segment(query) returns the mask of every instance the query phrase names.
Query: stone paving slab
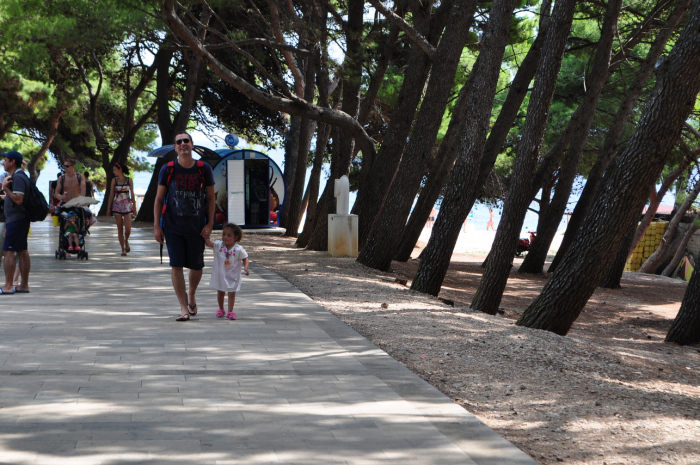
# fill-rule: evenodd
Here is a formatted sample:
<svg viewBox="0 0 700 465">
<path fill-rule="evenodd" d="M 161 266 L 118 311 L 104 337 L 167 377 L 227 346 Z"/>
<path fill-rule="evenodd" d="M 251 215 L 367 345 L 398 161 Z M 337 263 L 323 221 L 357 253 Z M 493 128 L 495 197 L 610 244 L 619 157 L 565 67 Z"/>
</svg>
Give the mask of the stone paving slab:
<svg viewBox="0 0 700 465">
<path fill-rule="evenodd" d="M 254 264 L 236 300 L 237 321 L 215 319 L 216 292 L 208 287 L 208 269 L 198 292 L 199 316 L 184 324 L 173 320 L 179 311 L 170 282 L 170 268 L 160 264 L 159 249 L 149 231 L 133 230 L 129 257 L 121 257 L 114 225 L 96 223 L 87 239 L 88 261 L 55 259 L 58 230 L 47 221 L 33 224 L 29 247 L 32 263 L 29 294 L 0 296 L 0 464 L 277 464 L 370 465 L 375 464 L 488 465 L 535 464 L 533 460 L 274 273 Z"/>
</svg>

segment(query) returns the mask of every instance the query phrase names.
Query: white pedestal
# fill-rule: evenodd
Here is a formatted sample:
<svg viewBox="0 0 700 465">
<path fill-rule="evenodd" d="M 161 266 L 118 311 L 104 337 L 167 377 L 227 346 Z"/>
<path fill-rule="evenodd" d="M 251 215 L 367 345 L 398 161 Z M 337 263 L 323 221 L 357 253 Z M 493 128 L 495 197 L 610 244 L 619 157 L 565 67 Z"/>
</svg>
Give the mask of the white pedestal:
<svg viewBox="0 0 700 465">
<path fill-rule="evenodd" d="M 347 215 L 329 214 L 328 223 L 328 251 L 334 257 L 358 257 L 358 216 L 351 214 Z"/>
</svg>

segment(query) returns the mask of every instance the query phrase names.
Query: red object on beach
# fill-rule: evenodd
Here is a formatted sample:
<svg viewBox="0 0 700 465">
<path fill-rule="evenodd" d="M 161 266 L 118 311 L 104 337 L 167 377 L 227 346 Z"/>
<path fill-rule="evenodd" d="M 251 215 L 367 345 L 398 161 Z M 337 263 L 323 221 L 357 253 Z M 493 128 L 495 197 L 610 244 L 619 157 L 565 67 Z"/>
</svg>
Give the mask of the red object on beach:
<svg viewBox="0 0 700 465">
<path fill-rule="evenodd" d="M 515 255 L 520 258 L 523 252 L 527 252 L 532 244 L 533 244 L 536 237 L 536 231 L 529 231 L 529 240 L 526 238 L 520 238 L 517 243 Z"/>
</svg>

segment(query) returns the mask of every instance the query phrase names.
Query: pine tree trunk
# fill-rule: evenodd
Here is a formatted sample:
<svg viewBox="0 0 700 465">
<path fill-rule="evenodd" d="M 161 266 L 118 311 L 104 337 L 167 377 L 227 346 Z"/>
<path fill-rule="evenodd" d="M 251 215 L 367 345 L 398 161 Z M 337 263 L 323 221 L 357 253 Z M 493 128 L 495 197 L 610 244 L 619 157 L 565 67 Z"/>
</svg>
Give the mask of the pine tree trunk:
<svg viewBox="0 0 700 465">
<path fill-rule="evenodd" d="M 304 118 L 301 123 L 299 135 L 299 152 L 297 158 L 297 167 L 295 171 L 295 175 L 294 188 L 289 199 L 289 203 L 285 198 L 285 209 L 287 212 L 286 230 L 283 236 L 292 237 L 297 237 L 303 211 L 302 205 L 304 190 L 306 186 L 306 178 L 308 155 L 313 136 L 314 122 L 308 119 Z"/>
<path fill-rule="evenodd" d="M 693 189 L 685 199 L 672 218 L 656 251 L 644 262 L 638 271 L 641 273 L 655 274 L 657 268 L 669 258 L 666 253 L 667 249 L 669 248 L 678 228 L 678 226 L 688 210 L 694 202 L 700 192 L 700 181 L 697 181 Z"/>
<path fill-rule="evenodd" d="M 315 225 L 306 248 L 310 250 L 321 251 L 328 251 L 328 215 L 336 212 L 336 200 L 334 194 L 334 181 L 343 175 L 347 175 L 349 172 L 353 147 L 352 138 L 342 131 L 336 129 L 334 132 L 334 151 L 331 162 L 330 175 L 327 181 L 322 195 L 317 206 Z"/>
<path fill-rule="evenodd" d="M 309 231 L 305 246 L 308 250 L 324 251 L 328 250 L 328 215 L 335 211 L 334 180 L 337 178 L 333 176 L 339 174 L 339 165 L 341 156 L 340 151 L 341 145 L 340 141 L 341 137 L 339 128 L 335 127 L 332 130 L 332 137 L 334 140 L 331 157 L 331 175 L 327 181 L 316 208 L 315 217 L 313 228 Z"/>
<path fill-rule="evenodd" d="M 422 96 L 422 90 L 429 75 L 431 63 L 429 57 L 417 46 L 412 44 L 412 50 L 398 97 L 392 111 L 392 118 L 375 160 L 366 160 L 371 163 L 363 163 L 360 174 L 360 184 L 352 212 L 358 215 L 358 244 L 361 249 L 364 245 L 376 218 L 383 204 L 399 165 L 418 106 Z M 430 11 L 431 3 L 425 3 L 425 9 L 411 12 L 414 19 L 414 28 L 425 36 L 430 30 Z"/>
<path fill-rule="evenodd" d="M 286 184 L 285 198 L 290 200 L 296 178 L 297 160 L 299 149 L 301 123 L 302 117 L 290 114 L 290 120 L 288 128 L 284 136 L 285 142 L 284 170 L 283 174 Z M 278 219 L 280 227 L 286 228 L 289 210 L 286 206 L 286 200 L 285 201 L 285 206 L 280 210 Z"/>
<path fill-rule="evenodd" d="M 328 251 L 328 216 L 330 212 L 335 210 L 334 201 L 334 179 L 329 178 L 317 206 L 314 227 L 311 233 L 306 247 L 308 250 L 323 251 Z"/>
<path fill-rule="evenodd" d="M 449 126 L 436 157 L 438 164 L 429 174 L 427 184 L 422 190 L 403 234 L 395 259 L 404 262 L 409 259 L 430 213 L 443 188 L 450 179 L 452 169 L 458 155 L 460 136 L 468 115 L 466 111 L 473 80 L 473 73 L 460 91 Z M 510 86 L 507 97 L 491 130 L 484 149 L 484 160 L 495 160 L 505 141 L 520 108 L 536 70 L 548 22 L 543 19 L 549 16 L 549 2 L 541 7 L 541 19 L 538 35 L 519 68 Z M 494 162 L 486 162 L 490 169 Z M 474 68 L 479 68 L 475 63 Z"/>
<path fill-rule="evenodd" d="M 696 267 L 688 284 L 680 309 L 667 334 L 665 341 L 682 345 L 694 344 L 700 342 L 700 273 Z"/>
<path fill-rule="evenodd" d="M 520 273 L 524 273 L 539 274 L 543 273 L 544 266 L 550 246 L 558 228 L 561 218 L 557 213 L 551 210 L 558 210 L 556 203 L 560 197 L 556 195 L 560 192 L 556 192 L 553 201 L 546 208 L 545 212 L 540 211 L 537 227 L 536 240 L 530 246 L 518 271 Z"/>
<path fill-rule="evenodd" d="M 334 189 L 334 181 L 344 175 L 349 174 L 352 158 L 355 148 L 354 139 L 350 133 L 335 128 L 333 139 L 333 147 L 334 151 L 331 162 L 331 172 L 315 214 L 316 219 L 307 248 L 311 250 L 323 251 L 328 249 L 328 214 L 336 208 L 330 206 L 335 204 Z M 357 119 L 360 103 L 359 99 L 361 83 L 363 49 L 360 39 L 363 26 L 364 3 L 360 0 L 351 0 L 349 11 L 348 27 L 352 33 L 348 34 L 347 49 L 344 62 L 344 79 L 342 93 L 342 110 Z"/>
<path fill-rule="evenodd" d="M 449 177 L 458 153 L 459 140 L 466 117 L 465 111 L 467 106 L 473 74 L 460 91 L 458 99 L 453 110 L 453 114 L 449 124 L 448 129 L 438 150 L 435 165 L 429 172 L 426 184 L 423 188 L 404 230 L 394 260 L 406 262 L 410 257 L 436 201 Z"/>
<path fill-rule="evenodd" d="M 422 259 L 410 289 L 434 295 L 439 293 L 461 227 L 483 185 L 483 179 L 478 176 L 491 168 L 482 164 L 482 157 L 487 135 L 500 67 L 512 18 L 513 2 L 494 2 L 490 19 L 482 40 L 482 49 L 472 72 L 473 80 L 467 107 L 468 118 L 460 138 L 459 154 L 441 206 L 441 211 L 433 228 L 430 240 L 422 255 Z"/>
<path fill-rule="evenodd" d="M 633 223 L 620 249 L 622 253 L 618 252 L 615 258 L 599 284 L 600 287 L 612 289 L 621 289 L 621 280 L 627 260 L 627 256 L 626 252 L 633 240 L 636 229 L 636 225 Z"/>
<path fill-rule="evenodd" d="M 693 154 L 688 154 L 683 160 L 680 165 L 673 170 L 664 178 L 658 192 L 652 187 L 650 198 L 650 203 L 636 230 L 634 239 L 628 251 L 628 257 L 630 256 L 646 233 L 649 227 L 653 221 L 659 206 L 663 198 L 676 180 L 680 177 L 695 160 L 696 156 Z"/>
<path fill-rule="evenodd" d="M 672 183 L 668 183 L 668 178 L 666 178 L 662 184 L 658 192 L 655 190 L 655 186 L 652 186 L 649 198 L 649 205 L 643 215 L 637 227 L 633 241 L 628 251 L 627 252 L 629 257 L 637 246 L 646 233 L 649 227 L 653 221 L 662 199 Z"/>
<path fill-rule="evenodd" d="M 294 247 L 304 248 L 308 245 L 315 223 L 318 204 L 318 197 L 320 186 L 320 177 L 327 146 L 332 128 L 329 124 L 322 123 L 317 125 L 317 131 L 315 153 L 308 185 L 302 202 L 306 209 L 306 218 L 303 230 L 297 239 Z M 324 5 L 321 5 L 317 11 L 319 18 L 319 40 L 321 45 L 314 55 L 316 70 L 316 86 L 318 90 L 318 106 L 323 107 L 330 107 L 330 80 L 328 68 L 328 50 L 326 44 L 328 40 L 327 18 L 328 13 Z M 336 98 L 335 109 L 339 106 L 341 98 Z"/>
<path fill-rule="evenodd" d="M 657 70 L 656 84 L 645 107 L 634 135 L 620 155 L 616 168 L 607 176 L 601 192 L 586 218 L 584 226 L 559 267 L 541 293 L 518 320 L 518 325 L 547 330 L 563 335 L 567 334 L 608 268 L 643 206 L 647 194 L 662 170 L 674 144 L 680 135 L 683 124 L 693 107 L 700 85 L 700 76 L 697 72 L 700 61 L 700 2 L 695 0 L 686 28 L 681 34 L 669 56 L 662 62 Z"/>
<path fill-rule="evenodd" d="M 608 1 L 607 10 L 595 54 L 587 88 L 584 98 L 567 125 L 567 129 L 571 128 L 570 141 L 565 161 L 560 169 L 555 194 L 547 211 L 541 234 L 538 227 L 537 241 L 528 253 L 519 270 L 521 272 L 542 273 L 549 248 L 564 214 L 571 194 L 572 187 L 578 172 L 579 166 L 604 85 L 608 82 L 610 75 L 609 70 L 613 40 L 617 33 L 617 24 L 622 4 L 622 0 Z"/>
<path fill-rule="evenodd" d="M 555 3 L 552 18 L 543 49 L 543 55 L 538 68 L 519 147 L 517 153 L 512 178 L 504 205 L 504 209 L 484 273 L 471 305 L 475 309 L 496 315 L 512 264 L 517 242 L 522 224 L 531 198 L 532 183 L 537 159 L 543 139 L 555 86 L 562 61 L 565 47 L 571 28 L 576 2 L 571 0 L 564 0 Z"/>
<path fill-rule="evenodd" d="M 666 267 L 661 274 L 666 277 L 670 277 L 677 267 L 683 257 L 688 243 L 695 233 L 700 227 L 693 222 L 689 227 L 684 233 L 682 238 L 675 251 L 672 259 Z"/>
<path fill-rule="evenodd" d="M 420 186 L 420 182 L 433 154 L 433 149 L 462 52 L 468 36 L 469 26 L 472 21 L 477 2 L 473 0 L 456 0 L 436 54 L 426 92 L 407 146 L 394 180 L 390 188 L 385 202 L 358 257 L 358 262 L 370 267 L 382 270 L 388 270 L 401 237 L 399 234 L 386 234 L 394 228 L 403 231 L 415 196 Z"/>
<path fill-rule="evenodd" d="M 304 192 L 306 185 L 306 177 L 308 157 L 311 144 L 317 123 L 307 118 L 303 118 L 300 123 L 298 147 L 298 152 L 296 161 L 295 178 L 292 191 L 290 196 L 285 198 L 286 221 L 285 226 L 286 230 L 284 236 L 297 238 L 303 212 L 303 202 Z M 316 82 L 317 62 L 312 56 L 306 60 L 306 65 L 304 71 L 304 92 L 303 99 L 312 104 L 315 98 Z M 310 49 L 312 44 L 307 45 Z"/>
<path fill-rule="evenodd" d="M 604 174 L 614 155 L 628 120 L 662 53 L 673 31 L 682 17 L 691 0 L 683 0 L 678 3 L 661 28 L 631 86 L 627 89 L 624 100 L 620 105 L 617 112 L 610 125 L 603 146 L 593 167 L 589 173 L 584 189 L 569 220 L 562 242 L 549 268 L 549 273 L 554 272 L 580 229 L 584 218 L 588 211 L 597 193 Z M 626 41 L 629 45 L 622 50 L 617 55 L 628 52 L 644 36 L 643 31 L 637 31 L 631 40 Z M 616 57 L 610 68 L 611 73 L 625 61 L 622 57 Z M 659 24 L 658 20 L 645 21 L 645 27 L 650 27 L 654 24 Z M 661 14 L 662 10 L 657 10 L 652 14 L 656 17 Z"/>
<path fill-rule="evenodd" d="M 314 226 L 316 218 L 318 206 L 318 195 L 320 187 L 320 176 L 326 149 L 330 134 L 331 126 L 323 124 L 318 126 L 315 157 L 307 189 L 307 195 L 308 199 L 305 224 L 302 232 L 297 239 L 295 246 L 300 248 L 304 248 L 308 245 Z"/>
<path fill-rule="evenodd" d="M 366 125 L 374 107 L 377 96 L 382 86 L 383 80 L 391 60 L 392 55 L 395 49 L 400 30 L 396 25 L 392 25 L 389 33 L 387 37 L 380 57 L 377 61 L 366 92 L 361 103 L 359 113 L 358 120 L 362 125 Z"/>
</svg>

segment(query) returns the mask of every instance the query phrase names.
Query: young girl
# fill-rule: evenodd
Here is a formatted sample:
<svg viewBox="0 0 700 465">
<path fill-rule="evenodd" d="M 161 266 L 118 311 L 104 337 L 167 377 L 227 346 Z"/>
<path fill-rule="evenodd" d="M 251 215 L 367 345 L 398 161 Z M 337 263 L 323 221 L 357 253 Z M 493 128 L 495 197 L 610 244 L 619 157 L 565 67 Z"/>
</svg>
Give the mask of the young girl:
<svg viewBox="0 0 700 465">
<path fill-rule="evenodd" d="M 207 246 L 213 248 L 214 256 L 211 279 L 209 285 L 217 290 L 217 299 L 219 308 L 216 313 L 216 317 L 223 317 L 226 313 L 224 309 L 224 297 L 228 292 L 228 312 L 226 316 L 227 320 L 236 320 L 236 315 L 233 311 L 236 292 L 240 290 L 241 278 L 241 262 L 247 277 L 249 273 L 249 265 L 248 254 L 238 243 L 243 238 L 243 233 L 240 227 L 231 223 L 223 226 L 222 239 L 213 242 L 208 238 L 204 238 Z"/>
<path fill-rule="evenodd" d="M 64 235 L 67 239 L 68 243 L 68 252 L 77 251 L 81 250 L 80 246 L 76 213 L 72 212 L 68 212 L 66 218 L 67 222 L 64 231 Z M 72 245 L 75 244 L 75 247 Z"/>
</svg>

